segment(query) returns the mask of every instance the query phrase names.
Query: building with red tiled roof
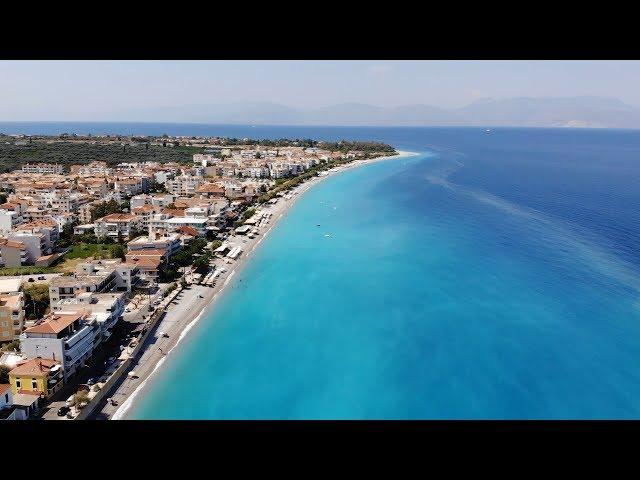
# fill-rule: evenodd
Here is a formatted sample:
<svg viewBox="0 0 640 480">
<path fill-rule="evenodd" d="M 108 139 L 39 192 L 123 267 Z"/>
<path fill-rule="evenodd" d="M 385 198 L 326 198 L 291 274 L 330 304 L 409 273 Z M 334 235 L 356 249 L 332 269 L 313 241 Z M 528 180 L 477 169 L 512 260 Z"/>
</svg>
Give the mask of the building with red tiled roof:
<svg viewBox="0 0 640 480">
<path fill-rule="evenodd" d="M 50 315 L 36 325 L 26 329 L 21 336 L 21 353 L 30 358 L 47 358 L 61 363 L 65 379 L 76 372 L 89 358 L 93 354 L 94 341 L 100 330 L 100 326 L 87 310 L 74 306 L 74 310 L 56 312 Z"/>
<path fill-rule="evenodd" d="M 62 366 L 60 362 L 52 359 L 42 358 L 34 358 L 20 363 L 9 372 L 9 380 L 13 395 L 22 394 L 40 395 L 45 397 L 49 397 L 62 388 L 63 383 Z"/>
</svg>

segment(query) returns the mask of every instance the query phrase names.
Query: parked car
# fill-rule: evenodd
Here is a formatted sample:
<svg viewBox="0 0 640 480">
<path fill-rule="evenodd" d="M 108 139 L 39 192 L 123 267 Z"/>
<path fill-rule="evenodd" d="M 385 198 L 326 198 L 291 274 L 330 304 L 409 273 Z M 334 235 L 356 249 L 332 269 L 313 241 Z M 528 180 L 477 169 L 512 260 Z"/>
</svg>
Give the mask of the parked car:
<svg viewBox="0 0 640 480">
<path fill-rule="evenodd" d="M 59 408 L 57 412 L 57 416 L 63 416 L 67 415 L 70 411 L 70 408 L 66 406 L 63 406 Z"/>
<path fill-rule="evenodd" d="M 35 281 L 33 277 L 29 277 L 28 282 L 35 282 Z"/>
<path fill-rule="evenodd" d="M 45 280 L 45 277 L 44 276 L 40 276 L 36 279 L 41 280 Z"/>
</svg>

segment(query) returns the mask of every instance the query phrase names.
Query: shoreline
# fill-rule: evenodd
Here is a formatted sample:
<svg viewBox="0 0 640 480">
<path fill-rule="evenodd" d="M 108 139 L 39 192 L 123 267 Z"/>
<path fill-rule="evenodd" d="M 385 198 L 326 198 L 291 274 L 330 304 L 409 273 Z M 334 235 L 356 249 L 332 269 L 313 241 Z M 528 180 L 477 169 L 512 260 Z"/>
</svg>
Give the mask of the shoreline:
<svg viewBox="0 0 640 480">
<path fill-rule="evenodd" d="M 167 358 L 203 317 L 211 312 L 231 281 L 233 277 L 245 267 L 251 259 L 253 253 L 272 230 L 282 220 L 301 197 L 311 188 L 326 179 L 342 172 L 363 166 L 385 161 L 410 157 L 420 155 L 416 152 L 397 150 L 398 155 L 386 156 L 364 160 L 355 160 L 345 165 L 338 166 L 326 171 L 325 175 L 313 177 L 290 191 L 296 193 L 290 198 L 281 197 L 275 206 L 265 207 L 260 207 L 260 211 L 267 211 L 273 213 L 273 217 L 265 230 L 252 242 L 233 234 L 230 238 L 236 244 L 248 243 L 247 248 L 236 262 L 229 265 L 220 260 L 216 260 L 216 264 L 228 268 L 224 280 L 213 288 L 204 286 L 193 285 L 181 292 L 192 292 L 192 297 L 196 292 L 201 292 L 204 302 L 196 301 L 185 318 L 175 320 L 171 329 L 164 326 L 166 318 L 159 322 L 154 330 L 159 331 L 178 330 L 175 341 L 173 334 L 164 342 L 155 335 L 150 335 L 138 358 L 135 362 L 137 373 L 141 373 L 138 378 L 139 382 L 131 392 L 121 392 L 122 384 L 110 395 L 113 399 L 119 394 L 124 397 L 120 404 L 110 416 L 109 420 L 125 420 L 139 394 L 149 387 L 153 381 L 157 379 L 154 374 L 164 363 Z M 167 353 L 158 356 L 151 347 L 162 343 Z M 142 364 L 148 371 L 143 373 L 139 369 Z M 100 410 L 104 411 L 109 409 L 107 405 Z M 183 303 L 187 299 L 180 299 L 178 303 Z M 173 313 L 180 308 L 172 308 Z M 146 354 L 148 359 L 143 360 Z M 128 381 L 124 379 L 123 384 Z"/>
</svg>

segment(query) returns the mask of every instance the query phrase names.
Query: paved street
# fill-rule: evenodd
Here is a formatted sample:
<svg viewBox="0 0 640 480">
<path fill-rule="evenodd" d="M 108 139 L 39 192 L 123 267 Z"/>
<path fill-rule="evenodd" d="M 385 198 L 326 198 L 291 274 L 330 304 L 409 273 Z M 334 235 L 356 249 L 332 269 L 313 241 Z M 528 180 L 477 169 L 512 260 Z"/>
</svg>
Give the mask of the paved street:
<svg viewBox="0 0 640 480">
<path fill-rule="evenodd" d="M 148 311 L 148 305 L 161 298 L 164 292 L 170 284 L 159 284 L 157 292 L 150 296 L 142 295 L 137 308 L 123 314 L 123 321 L 118 323 L 118 329 L 108 341 L 95 353 L 90 362 L 90 367 L 82 370 L 59 392 L 54 396 L 53 401 L 41 410 L 39 417 L 46 420 L 67 420 L 66 416 L 58 416 L 57 412 L 60 407 L 64 406 L 67 399 L 77 391 L 78 385 L 86 384 L 89 379 L 93 378 L 94 382 L 104 374 L 106 366 L 105 362 L 112 357 L 118 358 L 123 350 L 130 343 L 131 339 L 127 338 L 130 332 L 139 324 L 144 322 L 146 318 L 152 313 Z M 131 301 L 126 308 L 133 306 Z M 77 413 L 74 409 L 72 413 Z"/>
</svg>

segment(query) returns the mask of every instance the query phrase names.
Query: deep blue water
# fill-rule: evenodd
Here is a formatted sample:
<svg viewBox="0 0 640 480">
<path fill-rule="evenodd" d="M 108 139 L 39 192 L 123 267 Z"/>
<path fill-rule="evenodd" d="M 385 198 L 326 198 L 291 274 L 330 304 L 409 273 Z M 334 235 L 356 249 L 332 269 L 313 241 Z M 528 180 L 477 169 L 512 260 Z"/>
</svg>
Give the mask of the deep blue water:
<svg viewBox="0 0 640 480">
<path fill-rule="evenodd" d="M 380 139 L 404 150 L 421 152 L 420 156 L 377 163 L 331 177 L 308 192 L 263 243 L 248 266 L 237 276 L 210 316 L 203 318 L 173 353 L 130 411 L 130 418 L 292 419 L 303 418 L 446 418 L 640 418 L 640 131 L 543 129 L 412 128 L 269 127 L 87 124 L 74 130 L 67 125 L 48 125 L 47 133 L 58 131 L 129 133 L 210 134 L 260 138 L 295 137 Z M 44 126 L 22 125 L 23 133 L 45 133 Z M 0 124 L 0 132 L 17 133 L 17 125 Z"/>
</svg>

